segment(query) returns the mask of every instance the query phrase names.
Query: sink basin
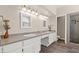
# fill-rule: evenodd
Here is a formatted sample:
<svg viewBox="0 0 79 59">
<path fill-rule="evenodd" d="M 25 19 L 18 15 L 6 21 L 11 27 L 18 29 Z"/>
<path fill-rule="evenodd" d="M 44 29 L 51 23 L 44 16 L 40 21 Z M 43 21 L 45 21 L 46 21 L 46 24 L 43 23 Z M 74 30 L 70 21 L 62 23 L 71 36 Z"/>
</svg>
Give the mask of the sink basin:
<svg viewBox="0 0 79 59">
<path fill-rule="evenodd" d="M 32 37 L 37 35 L 35 34 L 27 34 L 23 36 L 27 37 Z"/>
</svg>

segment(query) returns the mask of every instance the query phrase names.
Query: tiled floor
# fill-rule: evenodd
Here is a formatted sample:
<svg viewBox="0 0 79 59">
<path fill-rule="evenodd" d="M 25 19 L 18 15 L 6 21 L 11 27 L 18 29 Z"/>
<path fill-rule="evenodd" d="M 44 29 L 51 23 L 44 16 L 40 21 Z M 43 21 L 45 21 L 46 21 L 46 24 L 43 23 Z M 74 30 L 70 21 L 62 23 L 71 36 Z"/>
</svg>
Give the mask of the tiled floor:
<svg viewBox="0 0 79 59">
<path fill-rule="evenodd" d="M 60 41 L 59 39 L 59 41 L 52 44 L 48 47 L 42 46 L 41 51 L 41 53 L 79 53 L 79 44 L 72 43 L 64 44 L 64 41 Z"/>
</svg>

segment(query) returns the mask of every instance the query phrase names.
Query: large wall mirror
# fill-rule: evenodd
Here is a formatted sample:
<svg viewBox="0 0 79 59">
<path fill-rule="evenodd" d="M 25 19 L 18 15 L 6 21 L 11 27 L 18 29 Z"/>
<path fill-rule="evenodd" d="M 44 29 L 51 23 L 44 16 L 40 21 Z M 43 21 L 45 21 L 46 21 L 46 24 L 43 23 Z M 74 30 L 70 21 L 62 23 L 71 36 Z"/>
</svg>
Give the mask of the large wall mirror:
<svg viewBox="0 0 79 59">
<path fill-rule="evenodd" d="M 0 35 L 2 35 L 3 31 L 3 16 L 0 16 Z"/>
<path fill-rule="evenodd" d="M 30 15 L 29 15 L 26 13 L 20 12 L 20 19 L 21 23 L 20 24 L 22 29 L 26 28 L 30 28 L 31 26 L 31 22 Z"/>
</svg>

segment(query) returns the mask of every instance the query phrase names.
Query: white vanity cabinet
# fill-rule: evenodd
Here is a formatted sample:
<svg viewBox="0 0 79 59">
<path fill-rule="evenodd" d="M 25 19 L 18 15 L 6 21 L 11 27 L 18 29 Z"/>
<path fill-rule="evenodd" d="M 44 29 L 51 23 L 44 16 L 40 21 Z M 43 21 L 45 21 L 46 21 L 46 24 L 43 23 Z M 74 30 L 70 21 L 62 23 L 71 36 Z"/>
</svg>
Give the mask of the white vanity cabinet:
<svg viewBox="0 0 79 59">
<path fill-rule="evenodd" d="M 2 53 L 2 47 L 0 47 L 0 53 Z"/>
<path fill-rule="evenodd" d="M 6 45 L 3 46 L 3 53 L 21 53 L 22 51 L 22 42 L 15 42 L 17 43 L 13 43 Z"/>
<path fill-rule="evenodd" d="M 24 53 L 38 53 L 40 51 L 41 47 L 40 48 L 41 44 L 41 40 L 40 42 L 41 38 L 40 35 L 39 37 L 35 37 L 24 41 L 23 52 Z"/>
<path fill-rule="evenodd" d="M 57 37 L 56 32 L 52 32 L 54 33 L 50 33 L 49 36 L 49 44 L 53 43 L 53 42 L 57 41 Z"/>
<path fill-rule="evenodd" d="M 13 43 L 6 45 L 3 46 L 3 53 L 39 53 L 39 52 L 41 48 L 40 45 L 41 47 L 41 43 L 40 39 L 41 41 L 41 36 L 37 36 L 39 37 L 35 37 L 28 39 L 27 39 L 23 41 Z M 0 48 L 0 52 L 2 52 L 1 47 Z"/>
<path fill-rule="evenodd" d="M 49 33 L 43 36 L 41 40 L 41 44 L 48 47 L 50 45 L 54 42 L 57 41 L 57 37 L 56 32 L 52 32 L 50 33 Z"/>
</svg>

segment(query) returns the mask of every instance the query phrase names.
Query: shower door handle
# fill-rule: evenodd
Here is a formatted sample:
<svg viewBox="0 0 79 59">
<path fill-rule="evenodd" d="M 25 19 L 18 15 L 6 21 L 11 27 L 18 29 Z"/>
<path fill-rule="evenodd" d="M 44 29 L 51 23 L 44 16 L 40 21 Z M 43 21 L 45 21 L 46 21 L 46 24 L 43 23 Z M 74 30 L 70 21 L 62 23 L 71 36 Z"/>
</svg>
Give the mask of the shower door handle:
<svg viewBox="0 0 79 59">
<path fill-rule="evenodd" d="M 76 24 L 76 20 L 71 20 L 74 21 L 75 25 Z"/>
<path fill-rule="evenodd" d="M 79 22 L 78 20 L 77 22 Z"/>
</svg>

